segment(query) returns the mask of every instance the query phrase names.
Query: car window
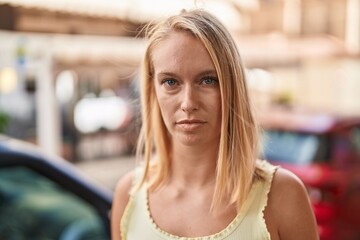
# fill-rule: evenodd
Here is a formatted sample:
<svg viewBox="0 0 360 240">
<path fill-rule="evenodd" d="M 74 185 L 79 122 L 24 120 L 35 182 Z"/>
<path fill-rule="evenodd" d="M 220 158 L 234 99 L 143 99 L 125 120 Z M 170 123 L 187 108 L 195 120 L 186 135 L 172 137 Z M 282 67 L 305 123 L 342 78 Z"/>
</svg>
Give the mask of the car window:
<svg viewBox="0 0 360 240">
<path fill-rule="evenodd" d="M 356 126 L 351 128 L 343 129 L 336 134 L 334 138 L 334 144 L 333 155 L 337 165 L 344 167 L 349 167 L 355 164 L 360 164 L 360 126 Z"/>
<path fill-rule="evenodd" d="M 284 162 L 294 164 L 307 164 L 316 161 L 325 159 L 327 154 L 327 143 L 324 137 L 318 135 L 298 132 L 282 131 L 271 130 L 263 132 L 262 143 L 262 158 L 272 161 Z"/>
<path fill-rule="evenodd" d="M 356 127 L 355 127 L 352 129 L 350 139 L 351 137 L 351 142 L 353 149 L 357 156 L 357 159 L 360 161 L 360 130 L 360 126 Z"/>
<path fill-rule="evenodd" d="M 49 179 L 28 168 L 22 167 L 9 167 L 0 169 L 0 239 L 53 239 L 66 240 L 97 239 L 108 239 L 105 230 L 105 226 L 97 212 L 90 204 L 68 191 Z"/>
</svg>

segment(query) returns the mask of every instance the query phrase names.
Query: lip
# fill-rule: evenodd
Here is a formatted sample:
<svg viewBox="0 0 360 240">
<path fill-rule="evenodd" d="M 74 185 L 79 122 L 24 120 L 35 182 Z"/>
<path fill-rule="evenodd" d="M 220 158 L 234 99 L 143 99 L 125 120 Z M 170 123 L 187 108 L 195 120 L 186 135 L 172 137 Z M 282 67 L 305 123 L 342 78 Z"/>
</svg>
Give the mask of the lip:
<svg viewBox="0 0 360 240">
<path fill-rule="evenodd" d="M 175 122 L 178 124 L 202 124 L 206 122 L 201 120 L 195 119 L 185 119 Z"/>
<path fill-rule="evenodd" d="M 185 119 L 176 122 L 177 126 L 181 128 L 184 131 L 192 131 L 196 130 L 204 125 L 206 122 L 201 120 L 193 119 Z"/>
</svg>

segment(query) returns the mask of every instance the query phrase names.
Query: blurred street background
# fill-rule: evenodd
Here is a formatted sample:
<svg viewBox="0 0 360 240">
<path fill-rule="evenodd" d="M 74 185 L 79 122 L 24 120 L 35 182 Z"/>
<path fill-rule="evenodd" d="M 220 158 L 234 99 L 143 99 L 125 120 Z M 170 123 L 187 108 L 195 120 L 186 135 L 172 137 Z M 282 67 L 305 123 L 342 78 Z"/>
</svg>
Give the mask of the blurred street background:
<svg viewBox="0 0 360 240">
<path fill-rule="evenodd" d="M 112 189 L 118 178 L 135 166 L 134 153 L 140 125 L 140 114 L 138 94 L 139 68 L 145 44 L 141 30 L 145 24 L 183 9 L 204 8 L 218 16 L 234 36 L 246 67 L 252 99 L 258 112 L 265 111 L 275 105 L 291 109 L 302 109 L 343 116 L 360 116 L 360 0 L 205 0 L 201 1 L 167 0 L 108 0 L 104 1 L 86 0 L 0 0 L 0 132 L 11 137 L 35 144 L 47 153 L 61 156 L 98 181 Z"/>
<path fill-rule="evenodd" d="M 119 178 L 131 170 L 135 168 L 135 158 L 132 156 L 123 156 L 119 157 L 103 159 L 97 159 L 93 161 L 89 162 L 80 162 L 75 165 L 84 173 L 90 177 L 95 181 L 107 188 L 114 190 L 117 182 Z"/>
</svg>

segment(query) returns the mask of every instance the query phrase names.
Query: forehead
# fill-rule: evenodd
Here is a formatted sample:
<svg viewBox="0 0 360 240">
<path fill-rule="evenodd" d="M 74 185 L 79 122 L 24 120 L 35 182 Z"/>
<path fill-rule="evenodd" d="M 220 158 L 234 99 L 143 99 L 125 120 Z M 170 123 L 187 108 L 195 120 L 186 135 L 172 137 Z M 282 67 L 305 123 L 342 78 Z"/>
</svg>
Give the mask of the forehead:
<svg viewBox="0 0 360 240">
<path fill-rule="evenodd" d="M 183 31 L 173 31 L 165 38 L 160 41 L 153 47 L 151 55 L 151 59 L 154 69 L 154 73 L 165 70 L 183 71 L 187 71 L 205 68 L 215 69 L 213 62 L 206 48 L 202 42 L 190 33 Z"/>
</svg>

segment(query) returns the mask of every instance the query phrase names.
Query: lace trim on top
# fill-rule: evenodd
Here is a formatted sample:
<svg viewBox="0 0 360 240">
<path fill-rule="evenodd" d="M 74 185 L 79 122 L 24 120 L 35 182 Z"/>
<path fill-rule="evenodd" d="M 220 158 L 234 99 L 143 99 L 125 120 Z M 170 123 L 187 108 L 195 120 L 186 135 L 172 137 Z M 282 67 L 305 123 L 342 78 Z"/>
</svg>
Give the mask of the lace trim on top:
<svg viewBox="0 0 360 240">
<path fill-rule="evenodd" d="M 276 171 L 279 167 L 280 166 L 274 166 L 270 165 L 267 161 L 262 161 L 261 165 L 259 165 L 265 169 L 269 169 L 270 170 L 268 175 L 267 176 L 265 182 L 266 180 L 265 189 L 265 193 L 262 198 L 260 204 L 261 207 L 262 205 L 262 208 L 260 212 L 262 221 L 261 222 L 265 229 L 267 230 L 265 235 L 264 238 L 271 239 L 270 233 L 269 232 L 265 221 L 264 212 L 268 202 L 268 196 L 270 192 L 273 178 Z"/>
<path fill-rule="evenodd" d="M 126 240 L 127 231 L 131 214 L 132 214 L 132 210 L 134 206 L 134 197 L 131 195 L 128 202 L 123 214 L 120 224 L 121 239 L 124 240 Z"/>
<path fill-rule="evenodd" d="M 138 194 L 145 196 L 146 211 L 147 219 L 153 228 L 154 232 L 161 237 L 166 237 L 174 239 L 191 240 L 210 240 L 223 239 L 228 236 L 237 228 L 244 218 L 246 214 L 249 209 L 254 197 L 256 196 L 256 190 L 262 182 L 258 181 L 259 182 L 254 183 L 251 189 L 247 199 L 245 201 L 243 206 L 238 214 L 228 225 L 228 226 L 219 232 L 211 235 L 198 237 L 182 237 L 174 235 L 163 230 L 156 224 L 151 215 L 149 204 L 147 188 L 147 183 L 139 190 Z M 268 199 L 268 195 L 271 189 L 271 185 L 273 177 L 275 172 L 279 167 L 277 166 L 273 166 L 264 160 L 261 164 L 261 166 L 268 171 L 265 181 L 265 193 L 260 201 L 262 208 L 260 212 L 263 225 L 267 231 L 264 236 L 264 239 L 270 239 L 270 234 L 267 228 L 264 217 L 264 211 L 267 205 Z M 135 196 L 131 195 L 128 203 L 125 209 L 121 222 L 120 226 L 122 238 L 124 240 L 126 240 L 126 235 L 131 214 L 134 206 Z"/>
<path fill-rule="evenodd" d="M 120 222 L 120 226 L 121 238 L 122 240 L 126 240 L 127 231 L 129 223 L 133 208 L 134 208 L 135 196 L 132 194 L 131 193 L 127 204 L 124 211 L 122 218 Z M 142 169 L 140 168 L 136 168 L 135 171 L 134 179 L 132 183 L 131 189 L 133 189 L 141 177 L 142 173 Z"/>
<path fill-rule="evenodd" d="M 219 232 L 211 235 L 196 237 L 182 237 L 174 235 L 163 230 L 156 224 L 151 215 L 148 196 L 147 187 L 143 188 L 144 193 L 142 194 L 145 194 L 146 204 L 146 208 L 148 219 L 154 230 L 156 234 L 160 236 L 167 237 L 174 239 L 191 240 L 207 240 L 222 239 L 226 237 L 231 234 L 242 221 L 244 219 L 256 192 L 255 191 L 259 182 L 256 182 L 252 187 L 250 191 L 249 195 L 243 206 L 237 216 L 228 224 L 226 228 L 225 228 Z"/>
</svg>

